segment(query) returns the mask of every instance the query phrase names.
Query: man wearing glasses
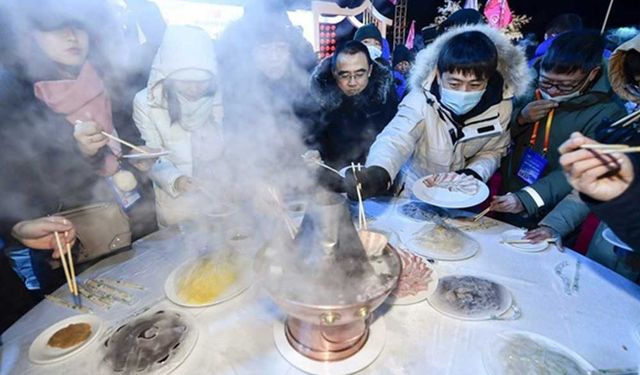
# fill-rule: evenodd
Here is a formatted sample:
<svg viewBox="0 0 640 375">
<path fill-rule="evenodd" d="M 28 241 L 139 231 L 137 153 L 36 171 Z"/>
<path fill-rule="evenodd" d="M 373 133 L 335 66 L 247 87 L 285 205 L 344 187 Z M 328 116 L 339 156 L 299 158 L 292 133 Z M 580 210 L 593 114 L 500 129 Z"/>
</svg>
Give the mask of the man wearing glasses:
<svg viewBox="0 0 640 375">
<path fill-rule="evenodd" d="M 321 62 L 312 75 L 311 80 L 311 95 L 320 107 L 320 114 L 311 138 L 312 147 L 317 147 L 324 161 L 334 168 L 340 169 L 352 163 L 364 163 L 367 151 L 377 135 L 394 116 L 398 107 L 393 77 L 389 69 L 371 59 L 367 47 L 359 41 L 350 41 L 339 47 L 335 54 Z M 328 175 L 327 178 L 336 177 L 335 186 L 337 191 L 342 182 L 340 177 Z"/>
<path fill-rule="evenodd" d="M 495 211 L 506 213 L 503 219 L 519 226 L 533 227 L 542 215 L 550 210 L 572 190 L 559 165 L 558 147 L 574 132 L 580 132 L 588 136 L 594 136 L 599 125 L 606 119 L 615 120 L 625 115 L 624 108 L 616 102 L 607 78 L 602 58 L 604 43 L 599 34 L 585 30 L 567 32 L 557 37 L 536 67 L 538 71 L 537 88 L 528 96 L 520 99 L 514 106 L 511 128 L 512 142 L 512 151 L 502 162 L 503 183 L 502 190 L 506 194 L 494 198 L 492 204 Z"/>
</svg>

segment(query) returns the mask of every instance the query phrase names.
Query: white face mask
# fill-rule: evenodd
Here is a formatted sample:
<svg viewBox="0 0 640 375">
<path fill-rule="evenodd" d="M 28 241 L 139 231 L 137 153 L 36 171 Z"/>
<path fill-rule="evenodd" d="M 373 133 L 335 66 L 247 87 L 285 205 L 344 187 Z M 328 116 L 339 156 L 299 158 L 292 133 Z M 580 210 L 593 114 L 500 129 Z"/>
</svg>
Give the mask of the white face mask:
<svg viewBox="0 0 640 375">
<path fill-rule="evenodd" d="M 381 57 L 382 55 L 382 50 L 377 47 L 369 45 L 367 45 L 367 48 L 369 52 L 370 58 L 373 60 L 375 60 Z"/>
<path fill-rule="evenodd" d="M 479 103 L 486 90 L 468 92 L 452 90 L 441 87 L 440 90 L 440 102 L 457 115 L 462 115 L 467 113 Z"/>
<path fill-rule="evenodd" d="M 545 91 L 541 89 L 540 90 L 540 94 L 543 100 L 551 100 L 555 102 L 563 102 L 571 99 L 581 95 L 581 90 L 578 90 L 572 93 L 553 97 Z"/>
</svg>

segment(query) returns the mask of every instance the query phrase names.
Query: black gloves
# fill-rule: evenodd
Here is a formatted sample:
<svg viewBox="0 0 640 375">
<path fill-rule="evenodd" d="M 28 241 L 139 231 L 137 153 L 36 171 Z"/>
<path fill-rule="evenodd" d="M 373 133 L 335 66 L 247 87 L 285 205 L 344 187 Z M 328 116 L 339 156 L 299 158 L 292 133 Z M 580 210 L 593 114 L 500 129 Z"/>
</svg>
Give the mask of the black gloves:
<svg viewBox="0 0 640 375">
<path fill-rule="evenodd" d="M 324 168 L 319 168 L 317 176 L 319 184 L 321 185 L 329 190 L 333 191 L 337 193 L 344 193 L 345 191 L 344 179 L 339 175 L 332 171 L 328 170 Z"/>
<path fill-rule="evenodd" d="M 384 168 L 377 166 L 372 166 L 370 167 L 362 168 L 361 171 L 348 169 L 344 181 L 344 186 L 349 199 L 354 200 L 358 200 L 357 189 L 357 184 L 361 183 L 361 192 L 363 200 L 375 196 L 380 195 L 389 190 L 391 186 L 391 179 L 388 173 Z"/>
</svg>

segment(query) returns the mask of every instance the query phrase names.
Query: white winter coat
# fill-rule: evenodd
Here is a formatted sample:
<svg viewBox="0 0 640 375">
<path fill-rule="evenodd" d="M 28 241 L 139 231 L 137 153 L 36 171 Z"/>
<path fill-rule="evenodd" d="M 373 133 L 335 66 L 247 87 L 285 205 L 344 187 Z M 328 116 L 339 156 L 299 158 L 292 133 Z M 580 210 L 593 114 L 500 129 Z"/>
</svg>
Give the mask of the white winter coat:
<svg viewBox="0 0 640 375">
<path fill-rule="evenodd" d="M 171 151 L 170 155 L 159 158 L 150 171 L 150 177 L 154 184 L 158 222 L 161 227 L 183 220 L 191 213 L 185 198 L 180 196 L 174 185 L 179 176 L 192 176 L 194 164 L 192 141 L 194 134 L 176 123 L 171 124 L 164 91 L 164 80 L 176 72 L 187 69 L 196 69 L 208 72 L 217 80 L 218 74 L 212 41 L 205 31 L 196 27 L 179 26 L 168 28 L 153 64 L 147 88 L 136 94 L 134 101 L 134 121 L 148 147 Z M 212 120 L 210 124 L 216 137 L 208 149 L 213 153 L 222 153 L 222 124 L 223 112 L 221 91 L 216 89 L 212 109 Z"/>
<path fill-rule="evenodd" d="M 472 25 L 451 29 L 418 54 L 410 78 L 411 90 L 401 103 L 397 114 L 378 137 L 370 149 L 366 165 L 383 167 L 393 179 L 397 177 L 396 184 L 397 194 L 404 186 L 404 196 L 410 195 L 413 184 L 418 178 L 435 173 L 471 169 L 486 182 L 497 169 L 510 141 L 508 127 L 511 117 L 513 96 L 523 94 L 531 78 L 527 66 L 525 55 L 499 32 L 484 25 Z M 446 41 L 455 35 L 472 30 L 482 31 L 495 43 L 498 53 L 498 71 L 504 80 L 503 100 L 499 103 L 489 107 L 482 113 L 466 120 L 462 130 L 463 136 L 454 142 L 449 132 L 456 129 L 452 122 L 450 113 L 429 90 L 435 80 L 438 55 Z"/>
</svg>

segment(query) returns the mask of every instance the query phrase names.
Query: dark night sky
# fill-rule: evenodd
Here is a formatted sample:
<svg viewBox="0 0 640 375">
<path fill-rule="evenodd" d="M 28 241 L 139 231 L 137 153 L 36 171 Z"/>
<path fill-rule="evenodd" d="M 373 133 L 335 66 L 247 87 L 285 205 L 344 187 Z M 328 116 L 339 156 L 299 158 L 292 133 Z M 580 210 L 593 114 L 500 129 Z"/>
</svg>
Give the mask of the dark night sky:
<svg viewBox="0 0 640 375">
<path fill-rule="evenodd" d="M 526 27 L 525 32 L 536 32 L 542 35 L 545 25 L 555 16 L 562 13 L 576 13 L 582 16 L 587 26 L 599 30 L 602 23 L 610 0 L 508 0 L 513 11 L 519 14 L 527 14 L 533 18 L 530 24 Z M 640 0 L 615 0 L 608 25 L 617 27 L 636 24 L 640 24 Z M 439 5 L 443 4 L 445 0 L 409 0 L 409 19 L 415 19 L 418 29 L 431 23 L 437 14 L 436 9 Z M 373 0 L 377 8 L 388 16 L 393 16 L 393 7 L 388 0 Z M 334 0 L 341 5 L 353 7 L 361 4 L 362 0 Z M 310 0 L 284 0 L 290 4 L 294 4 L 300 7 L 309 7 Z M 483 5 L 487 0 L 478 0 Z"/>
</svg>

